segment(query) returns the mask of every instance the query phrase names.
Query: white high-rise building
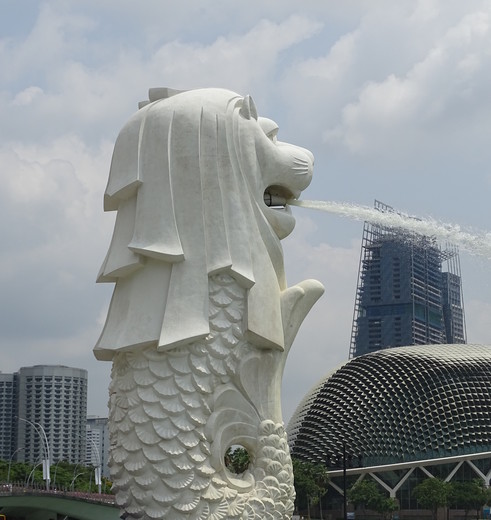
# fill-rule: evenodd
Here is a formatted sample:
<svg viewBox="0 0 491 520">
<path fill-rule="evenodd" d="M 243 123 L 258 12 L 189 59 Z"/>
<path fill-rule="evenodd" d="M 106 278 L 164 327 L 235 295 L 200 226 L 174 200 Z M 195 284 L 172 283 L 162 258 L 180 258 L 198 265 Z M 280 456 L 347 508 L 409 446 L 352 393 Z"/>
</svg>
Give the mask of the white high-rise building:
<svg viewBox="0 0 491 520">
<path fill-rule="evenodd" d="M 15 437 L 14 418 L 16 414 L 16 398 L 15 375 L 0 373 L 0 459 L 9 461 L 12 456 L 15 456 Z"/>
<path fill-rule="evenodd" d="M 16 425 L 17 429 L 16 442 L 17 460 L 35 464 L 46 458 L 46 442 L 49 450 L 49 459 L 52 464 L 60 460 L 76 463 L 84 463 L 86 456 L 87 380 L 87 370 L 62 366 L 38 365 L 37 366 L 21 368 L 17 374 L 18 406 Z"/>
<path fill-rule="evenodd" d="M 102 476 L 109 477 L 108 459 L 109 451 L 109 442 L 108 419 L 94 416 L 90 416 L 87 418 L 86 429 L 86 464 L 97 467 L 99 465 L 101 466 Z"/>
</svg>

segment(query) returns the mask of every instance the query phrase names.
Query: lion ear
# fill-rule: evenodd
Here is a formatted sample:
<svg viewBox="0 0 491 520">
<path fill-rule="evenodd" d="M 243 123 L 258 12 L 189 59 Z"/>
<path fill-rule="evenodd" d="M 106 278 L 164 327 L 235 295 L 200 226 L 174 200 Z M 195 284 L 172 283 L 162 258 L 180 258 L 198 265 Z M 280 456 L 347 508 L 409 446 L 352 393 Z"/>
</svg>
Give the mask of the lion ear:
<svg viewBox="0 0 491 520">
<path fill-rule="evenodd" d="M 251 96 L 247 95 L 248 96 L 244 97 L 242 106 L 240 110 L 240 115 L 245 118 L 248 119 L 254 118 L 256 121 L 258 118 L 257 109 L 253 100 Z"/>
</svg>

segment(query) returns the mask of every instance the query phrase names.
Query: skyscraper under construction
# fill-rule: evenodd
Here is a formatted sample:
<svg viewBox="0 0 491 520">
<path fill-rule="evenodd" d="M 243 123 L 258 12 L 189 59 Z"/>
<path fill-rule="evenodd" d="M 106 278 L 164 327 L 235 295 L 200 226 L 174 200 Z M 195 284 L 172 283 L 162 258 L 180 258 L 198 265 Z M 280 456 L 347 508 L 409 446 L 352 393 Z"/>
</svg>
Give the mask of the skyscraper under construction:
<svg viewBox="0 0 491 520">
<path fill-rule="evenodd" d="M 386 227 L 365 222 L 363 233 L 358 281 L 349 357 L 354 357 L 385 348 L 423 344 L 466 343 L 465 319 L 462 293 L 459 254 L 457 248 L 451 245 L 440 247 L 435 238 L 418 234 L 401 229 Z M 385 213 L 396 213 L 394 208 L 375 200 L 375 209 Z"/>
</svg>

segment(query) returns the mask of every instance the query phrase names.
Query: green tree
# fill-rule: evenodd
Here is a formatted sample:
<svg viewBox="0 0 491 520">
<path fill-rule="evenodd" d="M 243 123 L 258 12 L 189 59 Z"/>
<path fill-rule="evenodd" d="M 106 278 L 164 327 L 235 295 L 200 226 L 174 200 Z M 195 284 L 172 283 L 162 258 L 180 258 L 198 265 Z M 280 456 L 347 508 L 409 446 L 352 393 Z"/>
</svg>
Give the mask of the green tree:
<svg viewBox="0 0 491 520">
<path fill-rule="evenodd" d="M 467 518 L 469 511 L 474 510 L 476 511 L 476 519 L 480 518 L 480 514 L 482 507 L 490 501 L 490 492 L 479 479 L 475 479 L 475 480 L 463 482 L 455 482 L 451 484 L 449 495 L 449 504 L 452 507 L 462 509 L 465 511 L 465 518 Z"/>
<path fill-rule="evenodd" d="M 306 507 L 310 519 L 310 504 L 315 505 L 327 491 L 329 480 L 328 470 L 323 464 L 319 464 L 298 460 L 300 459 L 292 459 L 294 476 L 294 483 L 296 494 L 296 502 L 297 508 L 302 508 Z"/>
<path fill-rule="evenodd" d="M 383 515 L 384 519 L 389 517 L 394 511 L 398 510 L 398 503 L 394 498 L 385 496 L 379 489 L 375 482 L 368 480 L 361 480 L 356 483 L 349 489 L 347 494 L 349 501 L 357 507 L 361 506 L 363 510 L 368 509 L 376 511 Z"/>
<path fill-rule="evenodd" d="M 71 490 L 87 492 L 97 493 L 99 487 L 95 484 L 94 467 L 81 464 L 73 464 L 63 461 L 51 465 L 50 478 L 51 476 L 51 489 L 55 488 L 59 490 Z M 10 475 L 10 483 L 23 485 L 27 485 L 27 480 L 29 477 L 29 485 L 33 485 L 44 488 L 45 484 L 43 477 L 41 465 L 35 465 L 27 463 L 11 462 Z M 0 481 L 6 481 L 9 463 L 5 461 L 0 461 Z M 102 476 L 102 493 L 111 493 L 111 482 Z"/>
<path fill-rule="evenodd" d="M 355 483 L 348 491 L 347 496 L 349 501 L 355 505 L 355 507 L 359 507 L 372 509 L 372 505 L 379 499 L 380 493 L 375 482 L 368 480 L 362 480 Z"/>
<path fill-rule="evenodd" d="M 436 519 L 438 508 L 447 505 L 451 489 L 451 485 L 438 478 L 428 478 L 416 486 L 413 491 L 413 495 L 421 506 L 432 510 L 433 518 Z"/>
<path fill-rule="evenodd" d="M 243 446 L 235 445 L 230 447 L 229 447 L 225 455 L 225 465 L 229 471 L 237 475 L 244 473 L 248 469 L 250 462 L 250 454 Z"/>
<path fill-rule="evenodd" d="M 374 505 L 374 510 L 382 514 L 384 520 L 386 520 L 392 517 L 392 513 L 399 509 L 399 505 L 396 499 L 392 497 L 386 497 L 382 496 Z"/>
</svg>

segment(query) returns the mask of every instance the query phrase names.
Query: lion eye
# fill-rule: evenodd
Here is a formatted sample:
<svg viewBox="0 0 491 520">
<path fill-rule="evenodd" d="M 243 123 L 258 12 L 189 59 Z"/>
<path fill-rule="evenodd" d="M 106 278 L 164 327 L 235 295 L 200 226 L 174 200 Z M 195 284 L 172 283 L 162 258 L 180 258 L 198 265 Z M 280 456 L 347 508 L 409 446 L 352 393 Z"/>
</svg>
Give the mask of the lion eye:
<svg viewBox="0 0 491 520">
<path fill-rule="evenodd" d="M 277 124 L 273 121 L 269 119 L 265 118 L 259 117 L 258 122 L 263 131 L 268 138 L 275 144 L 277 140 L 277 136 L 279 128 Z"/>
<path fill-rule="evenodd" d="M 278 128 L 273 131 L 266 134 L 267 137 L 274 143 L 278 142 L 277 141 Z"/>
</svg>

